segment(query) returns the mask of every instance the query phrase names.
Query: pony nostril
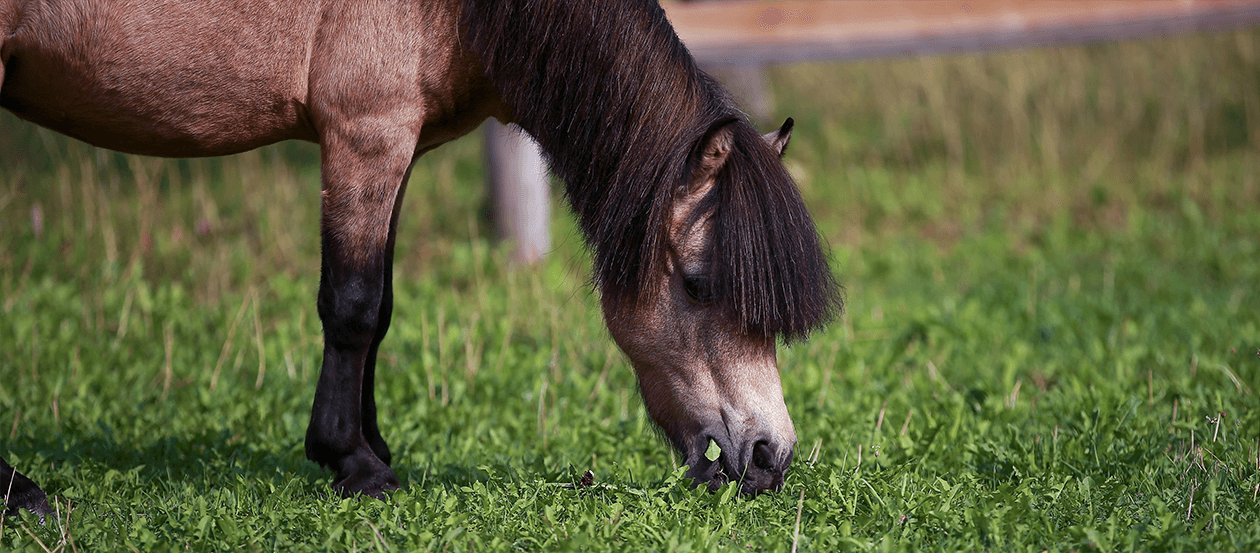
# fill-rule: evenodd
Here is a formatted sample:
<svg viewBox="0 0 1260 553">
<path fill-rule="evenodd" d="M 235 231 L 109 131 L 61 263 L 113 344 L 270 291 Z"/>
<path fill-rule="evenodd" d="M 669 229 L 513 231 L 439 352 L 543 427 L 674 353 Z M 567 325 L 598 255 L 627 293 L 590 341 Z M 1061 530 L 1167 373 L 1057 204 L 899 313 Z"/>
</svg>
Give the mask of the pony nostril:
<svg viewBox="0 0 1260 553">
<path fill-rule="evenodd" d="M 755 468 L 766 471 L 772 471 L 775 467 L 775 451 L 768 441 L 764 440 L 760 440 L 754 445 L 752 457 L 752 464 Z"/>
</svg>

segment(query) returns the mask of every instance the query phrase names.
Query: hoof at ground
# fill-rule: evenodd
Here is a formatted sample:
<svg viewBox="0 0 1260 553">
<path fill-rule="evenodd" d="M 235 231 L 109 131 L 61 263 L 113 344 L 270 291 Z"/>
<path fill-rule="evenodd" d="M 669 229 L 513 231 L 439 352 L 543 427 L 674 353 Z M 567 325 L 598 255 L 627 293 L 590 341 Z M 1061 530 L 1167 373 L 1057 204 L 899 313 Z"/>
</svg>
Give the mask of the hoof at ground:
<svg viewBox="0 0 1260 553">
<path fill-rule="evenodd" d="M 332 487 L 343 497 L 352 497 L 360 495 L 372 497 L 379 500 L 384 500 L 388 494 L 400 489 L 399 481 L 392 471 L 387 470 L 383 472 L 359 473 L 350 475 L 334 483 Z"/>
<path fill-rule="evenodd" d="M 3 516 L 15 516 L 23 509 L 38 515 L 42 523 L 46 515 L 51 515 L 55 513 L 48 503 L 46 493 L 32 481 L 12 468 L 4 460 L 0 459 L 0 497 L 4 498 Z"/>
<path fill-rule="evenodd" d="M 400 489 L 400 484 L 394 472 L 378 458 L 374 454 L 368 453 L 364 455 L 351 456 L 341 463 L 341 470 L 338 471 L 337 478 L 332 487 L 343 497 L 352 497 L 358 495 L 364 495 L 383 500 L 386 494 Z"/>
</svg>

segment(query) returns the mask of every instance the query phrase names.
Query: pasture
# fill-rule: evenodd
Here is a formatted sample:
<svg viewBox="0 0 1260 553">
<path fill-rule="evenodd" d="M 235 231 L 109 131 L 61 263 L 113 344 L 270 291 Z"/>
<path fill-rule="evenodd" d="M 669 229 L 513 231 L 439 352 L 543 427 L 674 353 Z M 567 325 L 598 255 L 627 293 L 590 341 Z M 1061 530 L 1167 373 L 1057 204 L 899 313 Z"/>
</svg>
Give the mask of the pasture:
<svg viewBox="0 0 1260 553">
<path fill-rule="evenodd" d="M 800 441 L 783 490 L 748 500 L 728 486 L 714 493 L 691 489 L 638 399 L 633 372 L 604 329 L 577 226 L 557 198 L 553 252 L 540 266 L 512 268 L 489 235 L 477 135 L 423 156 L 413 172 L 398 239 L 394 320 L 378 366 L 377 402 L 403 489 L 386 501 L 340 499 L 329 487 L 331 475 L 305 460 L 302 443 L 321 357 L 321 334 L 314 303 L 318 280 L 318 152 L 313 145 L 288 143 L 222 159 L 160 160 L 100 151 L 0 113 L 0 453 L 49 492 L 62 516 L 42 523 L 30 514 L 0 520 L 0 549 L 29 551 L 294 550 L 608 550 L 710 551 L 967 550 L 1254 550 L 1260 542 L 1260 240 L 1260 32 L 1248 31 L 1114 44 L 949 57 L 773 67 L 768 72 L 776 123 L 791 115 L 798 123 L 785 159 L 832 250 L 834 269 L 848 296 L 846 316 L 807 342 L 778 350 L 784 390 Z"/>
</svg>

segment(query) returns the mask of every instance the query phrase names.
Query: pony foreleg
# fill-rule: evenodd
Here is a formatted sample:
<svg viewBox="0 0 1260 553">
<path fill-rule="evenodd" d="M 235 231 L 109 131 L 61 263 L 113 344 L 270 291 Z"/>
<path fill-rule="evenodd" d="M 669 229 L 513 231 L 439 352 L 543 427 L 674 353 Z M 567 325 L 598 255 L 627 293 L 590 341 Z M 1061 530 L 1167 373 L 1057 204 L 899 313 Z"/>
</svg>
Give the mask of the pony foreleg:
<svg viewBox="0 0 1260 553">
<path fill-rule="evenodd" d="M 399 213 L 412 166 L 408 166 L 397 192 L 391 217 L 383 267 L 382 296 L 378 312 L 376 334 L 364 366 L 364 375 L 361 396 L 361 416 L 364 437 L 377 456 L 387 465 L 391 464 L 391 453 L 379 430 L 374 393 L 375 367 L 379 346 L 388 331 L 392 317 L 393 305 L 392 285 L 394 250 Z"/>
<path fill-rule="evenodd" d="M 413 150 L 398 148 L 390 155 L 367 158 L 357 155 L 362 148 L 340 148 L 335 136 L 322 143 L 324 163 L 324 185 L 321 228 L 322 242 L 322 265 L 318 307 L 325 338 L 324 358 L 306 437 L 307 458 L 337 472 L 333 487 L 344 496 L 363 494 L 378 497 L 399 487 L 398 479 L 388 466 L 389 452 L 376 426 L 373 379 L 377 348 L 385 333 L 392 310 L 391 271 L 394 220 Z"/>
<path fill-rule="evenodd" d="M 26 509 L 38 515 L 42 518 L 46 515 L 54 513 L 47 501 L 45 492 L 31 480 L 18 472 L 2 458 L 0 458 L 0 496 L 4 497 L 5 516 L 16 515 L 20 509 Z"/>
</svg>

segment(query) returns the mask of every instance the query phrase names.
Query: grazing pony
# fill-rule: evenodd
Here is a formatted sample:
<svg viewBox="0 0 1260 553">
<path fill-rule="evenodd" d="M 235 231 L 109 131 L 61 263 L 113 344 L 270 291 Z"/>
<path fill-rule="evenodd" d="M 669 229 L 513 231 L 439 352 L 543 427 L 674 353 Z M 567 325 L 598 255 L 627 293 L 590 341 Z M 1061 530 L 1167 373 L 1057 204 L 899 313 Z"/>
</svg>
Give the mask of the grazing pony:
<svg viewBox="0 0 1260 553">
<path fill-rule="evenodd" d="M 780 487 L 797 437 L 783 399 L 775 356 L 776 342 L 801 339 L 840 312 L 841 297 L 802 199 L 779 159 L 789 139 L 791 121 L 763 138 L 754 131 L 717 83 L 699 70 L 655 0 L 290 0 L 278 3 L 228 0 L 0 0 L 0 105 L 23 118 L 98 146 L 136 154 L 185 157 L 232 154 L 290 138 L 318 142 L 322 152 L 322 260 L 317 304 L 325 336 L 324 356 L 305 442 L 306 457 L 335 472 L 334 490 L 378 497 L 400 487 L 377 423 L 373 389 L 377 351 L 391 321 L 395 232 L 409 172 L 417 156 L 468 132 L 488 117 L 518 124 L 536 139 L 558 174 L 593 255 L 606 327 L 635 367 L 647 411 L 691 468 L 686 475 L 712 486 L 734 479 L 747 494 Z M 0 478 L 13 484 L 9 508 L 46 509 L 43 491 L 0 459 Z M 704 457 L 710 439 L 723 450 L 717 462 Z"/>
</svg>

